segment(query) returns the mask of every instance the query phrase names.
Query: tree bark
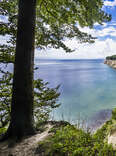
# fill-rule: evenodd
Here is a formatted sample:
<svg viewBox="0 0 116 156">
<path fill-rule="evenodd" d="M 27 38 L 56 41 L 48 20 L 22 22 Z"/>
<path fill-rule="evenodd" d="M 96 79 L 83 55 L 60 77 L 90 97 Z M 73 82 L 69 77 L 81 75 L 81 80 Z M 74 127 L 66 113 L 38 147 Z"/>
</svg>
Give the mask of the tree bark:
<svg viewBox="0 0 116 156">
<path fill-rule="evenodd" d="M 34 132 L 33 113 L 33 76 L 34 56 L 34 52 L 35 32 L 35 27 L 36 7 L 36 0 L 19 0 L 19 4 L 18 23 L 17 37 L 16 46 L 16 53 L 14 66 L 13 87 L 12 99 L 11 108 L 11 119 L 7 134 L 12 137 L 20 137 L 31 134 Z"/>
</svg>

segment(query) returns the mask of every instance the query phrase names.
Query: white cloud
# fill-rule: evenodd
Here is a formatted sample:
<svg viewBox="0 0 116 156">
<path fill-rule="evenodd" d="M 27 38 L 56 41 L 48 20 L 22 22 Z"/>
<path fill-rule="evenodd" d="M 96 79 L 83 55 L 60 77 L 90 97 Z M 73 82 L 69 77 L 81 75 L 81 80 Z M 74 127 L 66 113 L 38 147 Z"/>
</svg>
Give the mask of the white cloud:
<svg viewBox="0 0 116 156">
<path fill-rule="evenodd" d="M 116 54 L 116 41 L 115 41 L 111 39 L 107 39 L 103 41 L 101 41 L 97 39 L 95 43 L 93 44 L 77 44 L 76 40 L 71 40 L 67 41 L 67 44 L 70 45 L 71 48 L 77 48 L 77 50 L 75 52 L 71 53 L 66 53 L 62 50 L 61 49 L 57 50 L 56 49 L 46 50 L 47 51 L 41 50 L 43 51 L 38 52 L 38 50 L 36 50 L 36 58 L 40 58 L 49 59 L 49 58 L 54 59 L 89 59 L 102 58 L 106 58 L 104 57 L 109 56 L 115 54 Z"/>
<path fill-rule="evenodd" d="M 95 37 L 98 37 L 98 38 L 94 44 L 79 44 L 75 39 L 71 40 L 69 40 L 65 41 L 66 45 L 70 46 L 70 48 L 75 49 L 75 52 L 71 53 L 66 53 L 61 49 L 55 50 L 57 49 L 49 49 L 45 51 L 43 50 L 39 52 L 36 49 L 36 58 L 44 58 L 49 59 L 47 58 L 64 59 L 85 59 L 90 58 L 88 59 L 97 58 L 103 58 L 109 55 L 111 55 L 116 54 L 116 41 L 112 39 L 108 38 L 103 41 L 100 40 L 99 37 L 105 37 L 105 36 L 109 35 L 112 37 L 116 37 L 116 29 L 112 26 L 116 25 L 116 23 L 115 21 L 110 24 L 112 25 L 107 25 L 105 22 L 101 29 L 90 29 L 86 27 L 83 28 L 79 27 L 80 30 L 84 32 L 88 33 Z M 7 42 L 5 41 L 9 39 L 9 36 L 0 36 L 0 40 L 1 44 L 5 44 Z M 0 21 L 2 21 L 4 20 L 3 17 L 0 17 Z M 95 26 L 98 26 L 98 23 L 96 23 Z M 7 22 L 7 17 L 5 18 L 6 22 Z M 114 5 L 114 2 L 110 2 L 113 3 Z M 109 4 L 108 2 L 107 4 Z"/>
<path fill-rule="evenodd" d="M 116 21 L 110 21 L 112 22 L 109 24 L 107 25 L 112 26 L 116 26 Z"/>
<path fill-rule="evenodd" d="M 116 29 L 112 26 L 105 28 L 101 30 L 97 30 L 96 33 L 97 36 L 100 37 L 104 37 L 108 35 L 112 36 L 116 36 Z"/>
<path fill-rule="evenodd" d="M 109 6 L 113 7 L 116 6 L 116 0 L 112 1 L 110 1 L 106 0 L 105 2 L 104 0 L 104 6 Z"/>
<path fill-rule="evenodd" d="M 10 38 L 10 36 L 9 35 L 1 36 L 0 34 L 0 42 L 1 46 L 3 44 L 9 44 L 7 42 Z"/>
<path fill-rule="evenodd" d="M 3 22 L 8 23 L 8 18 L 9 17 L 5 16 L 0 15 L 0 22 Z"/>
<path fill-rule="evenodd" d="M 80 30 L 86 33 L 88 33 L 95 37 L 99 37 L 97 38 L 102 37 L 104 37 L 108 35 L 110 35 L 112 37 L 116 36 L 116 30 L 112 25 L 108 27 L 102 27 L 102 29 L 91 29 L 87 27 L 81 28 L 80 26 L 79 28 Z"/>
<path fill-rule="evenodd" d="M 89 43 L 83 44 L 79 44 L 76 40 L 76 39 L 71 40 L 67 40 L 66 39 L 65 44 L 69 46 L 70 48 L 75 49 L 75 52 L 71 53 L 66 53 L 61 49 L 55 50 L 57 49 L 52 49 L 44 51 L 44 50 L 40 52 L 36 51 L 36 57 L 39 58 L 45 58 L 64 59 L 91 59 L 100 58 L 104 58 L 111 55 L 116 54 L 116 40 L 111 39 L 111 37 L 116 37 L 116 29 L 111 25 L 107 26 L 106 24 L 104 25 L 103 25 L 101 29 L 91 29 L 87 27 L 82 28 L 80 27 L 78 28 L 82 31 L 92 35 L 93 36 L 98 38 L 95 42 L 94 44 L 87 44 Z M 100 37 L 104 37 L 105 39 L 104 40 L 100 40 Z M 107 36 L 110 35 L 110 38 L 105 38 L 106 35 Z M 115 24 L 115 23 L 116 22 L 112 23 Z M 96 25 L 98 25 L 97 22 Z"/>
</svg>

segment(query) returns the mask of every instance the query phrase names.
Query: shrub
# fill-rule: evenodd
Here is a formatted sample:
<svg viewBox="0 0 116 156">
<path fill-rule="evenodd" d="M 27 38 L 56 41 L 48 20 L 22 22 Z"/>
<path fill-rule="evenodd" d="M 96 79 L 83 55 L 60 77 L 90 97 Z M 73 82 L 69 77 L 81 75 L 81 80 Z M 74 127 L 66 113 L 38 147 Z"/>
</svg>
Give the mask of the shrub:
<svg viewBox="0 0 116 156">
<path fill-rule="evenodd" d="M 112 119 L 116 120 L 116 108 L 114 108 L 112 112 Z"/>
<path fill-rule="evenodd" d="M 76 129 L 74 126 L 70 125 L 66 125 L 68 126 L 61 127 L 51 136 L 46 140 L 42 142 L 40 142 L 38 147 L 36 151 L 36 153 L 41 154 L 41 150 L 39 149 L 42 149 L 42 153 L 47 156 L 59 156 L 57 155 L 64 156 L 112 156 L 116 155 L 116 151 L 114 150 L 113 150 L 112 146 L 107 144 L 104 140 L 105 136 L 105 129 L 103 129 L 94 135 L 90 134 L 89 132 L 85 132 L 85 131 L 81 129 Z"/>
</svg>

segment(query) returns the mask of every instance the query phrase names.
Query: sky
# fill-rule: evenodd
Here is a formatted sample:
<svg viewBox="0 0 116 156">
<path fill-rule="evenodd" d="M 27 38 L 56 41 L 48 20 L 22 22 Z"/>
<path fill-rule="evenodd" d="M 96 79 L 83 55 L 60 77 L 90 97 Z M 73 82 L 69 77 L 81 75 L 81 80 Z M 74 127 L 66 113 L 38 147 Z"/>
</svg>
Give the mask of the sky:
<svg viewBox="0 0 116 156">
<path fill-rule="evenodd" d="M 110 56 L 116 54 L 116 0 L 105 0 L 104 3 L 103 10 L 106 12 L 111 14 L 112 15 L 112 19 L 111 21 L 107 23 L 103 23 L 103 25 L 102 26 L 97 23 L 95 23 L 94 29 L 90 29 L 86 27 L 82 28 L 80 26 L 80 30 L 84 32 L 86 32 L 97 38 L 95 41 L 95 43 L 91 44 L 86 43 L 80 44 L 74 39 L 72 40 L 66 40 L 65 43 L 67 45 L 72 49 L 75 49 L 75 52 L 70 53 L 66 53 L 64 50 L 60 49 L 51 49 L 41 50 L 41 51 L 36 49 L 35 52 L 35 56 L 37 60 L 37 58 L 46 59 L 90 59 L 105 58 L 106 56 Z M 0 42 L 3 43 L 5 42 L 8 37 L 9 36 L 5 36 L 4 38 L 0 36 Z M 6 20 L 7 22 L 7 18 L 2 18 L 4 17 L 0 16 L 0 21 Z"/>
<path fill-rule="evenodd" d="M 71 48 L 76 50 L 74 51 L 76 52 L 70 53 L 63 52 L 65 51 L 61 49 L 55 50 L 57 49 L 49 49 L 40 51 L 36 50 L 36 58 L 44 58 L 49 59 L 47 58 L 56 59 L 90 59 L 105 58 L 106 56 L 110 56 L 116 54 L 116 0 L 105 0 L 104 3 L 103 10 L 106 12 L 111 14 L 112 15 L 112 19 L 111 21 L 107 23 L 103 23 L 103 25 L 102 26 L 96 23 L 95 24 L 94 29 L 90 29 L 86 27 L 82 28 L 79 29 L 83 31 L 91 34 L 95 37 L 97 37 L 97 38 L 94 44 L 87 44 L 89 43 L 83 44 L 79 44 L 75 39 L 71 40 L 67 40 L 65 43 Z"/>
</svg>

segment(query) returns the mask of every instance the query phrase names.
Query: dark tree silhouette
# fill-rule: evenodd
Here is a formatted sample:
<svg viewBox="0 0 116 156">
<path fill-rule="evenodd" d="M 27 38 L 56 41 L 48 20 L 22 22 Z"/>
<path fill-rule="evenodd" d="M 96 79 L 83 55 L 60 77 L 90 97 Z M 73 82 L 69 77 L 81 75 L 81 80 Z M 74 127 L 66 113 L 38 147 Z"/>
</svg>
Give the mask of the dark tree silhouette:
<svg viewBox="0 0 116 156">
<path fill-rule="evenodd" d="M 34 35 L 35 29 L 35 24 L 36 4 L 36 0 L 19 0 L 19 4 L 18 23 L 17 37 L 16 46 L 16 53 L 14 67 L 13 88 L 12 100 L 11 107 L 11 119 L 7 134 L 8 137 L 16 136 L 17 137 L 21 137 L 25 135 L 31 134 L 34 132 L 33 119 L 33 76 L 34 56 L 34 47 L 35 33 Z"/>
</svg>

